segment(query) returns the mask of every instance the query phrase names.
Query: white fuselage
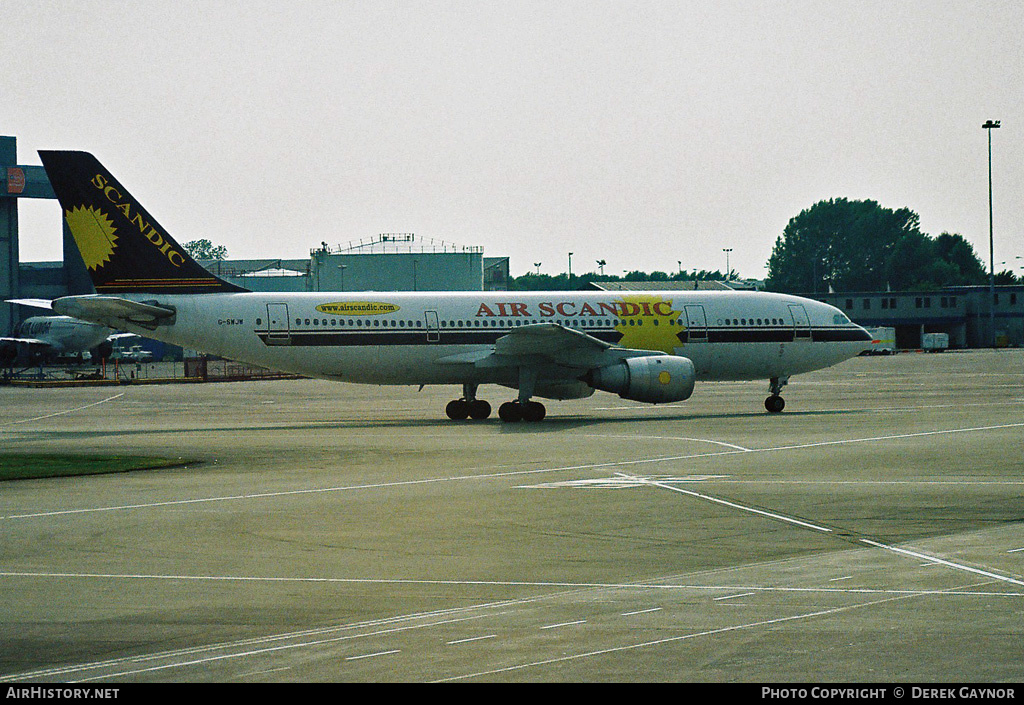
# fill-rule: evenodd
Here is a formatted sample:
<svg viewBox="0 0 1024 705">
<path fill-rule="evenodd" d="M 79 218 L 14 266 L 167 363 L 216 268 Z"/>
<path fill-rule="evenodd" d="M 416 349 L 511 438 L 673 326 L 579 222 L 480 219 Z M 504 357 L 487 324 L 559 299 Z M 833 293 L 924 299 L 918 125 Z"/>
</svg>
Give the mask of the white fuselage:
<svg viewBox="0 0 1024 705">
<path fill-rule="evenodd" d="M 19 334 L 28 339 L 36 339 L 49 346 L 52 351 L 58 354 L 75 353 L 91 350 L 105 341 L 112 332 L 108 327 L 65 316 L 40 316 L 27 318 L 19 327 Z"/>
<path fill-rule="evenodd" d="M 317 378 L 372 384 L 515 384 L 515 369 L 473 364 L 472 353 L 491 350 L 499 338 L 529 324 L 554 323 L 622 348 L 657 351 L 692 359 L 698 380 L 741 380 L 785 377 L 833 365 L 858 354 L 870 343 L 870 337 L 835 307 L 799 297 L 761 292 L 668 291 L 637 293 L 615 292 L 464 292 L 250 293 L 132 296 L 136 301 L 154 301 L 177 311 L 173 324 L 150 329 L 125 325 L 132 332 L 199 351 Z M 576 379 L 579 370 L 549 368 L 542 375 L 552 379 Z"/>
</svg>

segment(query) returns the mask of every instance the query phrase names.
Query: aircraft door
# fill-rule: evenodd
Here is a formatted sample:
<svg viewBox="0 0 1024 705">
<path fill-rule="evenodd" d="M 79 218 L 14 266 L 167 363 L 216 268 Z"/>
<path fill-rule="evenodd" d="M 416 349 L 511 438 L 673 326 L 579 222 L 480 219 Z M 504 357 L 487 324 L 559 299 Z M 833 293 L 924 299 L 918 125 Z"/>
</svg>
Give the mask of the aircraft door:
<svg viewBox="0 0 1024 705">
<path fill-rule="evenodd" d="M 688 342 L 694 343 L 699 342 L 707 342 L 708 338 L 706 316 L 704 307 L 701 305 L 684 305 L 686 315 L 687 323 Z"/>
<path fill-rule="evenodd" d="M 808 315 L 804 306 L 799 304 L 790 304 L 789 308 L 791 315 L 794 328 L 794 341 L 811 341 L 811 330 Z"/>
<path fill-rule="evenodd" d="M 267 303 L 268 330 L 267 345 L 289 345 L 291 341 L 290 336 L 290 329 L 288 309 L 287 304 L 281 303 Z"/>
<path fill-rule="evenodd" d="M 440 330 L 438 314 L 436 311 L 425 311 L 425 318 L 427 329 L 427 342 L 439 342 L 440 338 Z"/>
</svg>

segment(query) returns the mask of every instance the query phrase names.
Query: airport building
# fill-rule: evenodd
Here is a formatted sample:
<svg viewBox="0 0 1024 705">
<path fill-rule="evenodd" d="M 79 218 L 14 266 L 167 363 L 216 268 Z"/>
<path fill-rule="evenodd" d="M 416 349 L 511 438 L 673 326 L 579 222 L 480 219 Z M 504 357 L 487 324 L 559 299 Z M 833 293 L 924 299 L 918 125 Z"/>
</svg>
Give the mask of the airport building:
<svg viewBox="0 0 1024 705">
<path fill-rule="evenodd" d="M 281 291 L 368 291 L 507 290 L 509 276 L 509 259 L 505 257 L 483 257 L 482 248 L 457 246 L 439 241 L 419 241 L 414 234 L 402 234 L 399 241 L 394 234 L 383 234 L 353 246 L 333 248 L 325 244 L 311 251 L 309 259 L 204 260 L 199 263 L 221 278 L 253 291 L 270 292 Z"/>
<path fill-rule="evenodd" d="M 891 327 L 896 330 L 896 349 L 921 349 L 924 335 L 928 333 L 947 333 L 951 348 L 976 348 L 993 347 L 1024 346 L 1024 285 L 996 286 L 993 294 L 989 286 L 952 287 L 929 291 L 802 294 L 832 305 L 844 311 L 854 322 L 866 327 Z"/>
</svg>

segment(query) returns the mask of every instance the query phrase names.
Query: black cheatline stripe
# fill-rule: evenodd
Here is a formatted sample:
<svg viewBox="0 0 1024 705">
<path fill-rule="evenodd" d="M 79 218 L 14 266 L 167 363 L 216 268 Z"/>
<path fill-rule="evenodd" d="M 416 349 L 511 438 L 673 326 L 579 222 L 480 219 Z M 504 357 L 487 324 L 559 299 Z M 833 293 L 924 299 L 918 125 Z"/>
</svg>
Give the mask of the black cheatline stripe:
<svg viewBox="0 0 1024 705">
<path fill-rule="evenodd" d="M 265 344 L 270 336 L 279 341 L 288 336 L 291 346 L 300 347 L 399 345 L 472 344 L 492 344 L 515 329 L 477 330 L 460 330 L 440 329 L 432 332 L 425 329 L 403 330 L 387 329 L 355 331 L 320 330 L 276 331 L 270 334 L 265 329 L 255 331 Z M 707 333 L 707 343 L 774 343 L 795 341 L 793 328 L 777 329 L 708 328 Z M 862 342 L 871 339 L 858 330 L 817 328 L 810 331 L 814 342 Z M 577 329 L 605 342 L 616 344 L 624 337 L 620 331 Z M 687 332 L 683 331 L 677 335 L 681 343 L 687 343 Z M 428 334 L 437 340 L 428 340 Z"/>
</svg>

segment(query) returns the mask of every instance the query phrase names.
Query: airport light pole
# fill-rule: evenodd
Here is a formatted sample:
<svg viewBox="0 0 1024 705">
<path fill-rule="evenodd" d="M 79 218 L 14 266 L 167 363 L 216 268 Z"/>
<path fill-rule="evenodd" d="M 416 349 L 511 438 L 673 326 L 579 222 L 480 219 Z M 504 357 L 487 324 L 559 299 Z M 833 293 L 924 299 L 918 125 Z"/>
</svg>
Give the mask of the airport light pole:
<svg viewBox="0 0 1024 705">
<path fill-rule="evenodd" d="M 733 250 L 733 248 L 723 248 L 723 250 L 726 254 L 726 264 L 727 264 L 725 276 L 726 281 L 729 281 L 731 279 L 730 274 L 729 255 Z"/>
<path fill-rule="evenodd" d="M 568 252 L 568 283 L 571 290 L 572 284 L 572 274 L 571 263 L 573 252 Z"/>
<path fill-rule="evenodd" d="M 989 198 L 989 229 L 990 251 L 990 331 L 993 349 L 996 347 L 995 314 L 995 295 L 994 262 L 993 216 L 992 173 L 992 143 L 991 139 L 992 129 L 1000 129 L 1000 121 L 987 120 L 981 127 L 987 131 L 988 137 L 988 176 Z"/>
</svg>

